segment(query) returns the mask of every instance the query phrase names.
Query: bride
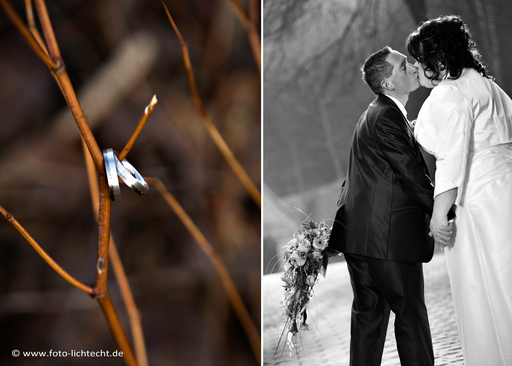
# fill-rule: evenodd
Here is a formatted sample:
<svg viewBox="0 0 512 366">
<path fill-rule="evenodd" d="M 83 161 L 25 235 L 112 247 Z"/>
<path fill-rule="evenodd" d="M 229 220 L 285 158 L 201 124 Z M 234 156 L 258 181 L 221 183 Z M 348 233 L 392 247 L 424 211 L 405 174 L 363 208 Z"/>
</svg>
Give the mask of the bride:
<svg viewBox="0 0 512 366">
<path fill-rule="evenodd" d="M 407 50 L 417 62 L 420 85 L 433 89 L 419 113 L 415 128 L 415 136 L 422 147 L 436 157 L 435 192 L 434 211 L 431 222 L 431 230 L 436 240 L 439 227 L 446 226 L 448 209 L 453 205 L 457 206 L 453 237 L 446 248 L 446 257 L 458 327 L 466 366 L 512 366 L 512 101 L 488 74 L 480 59 L 480 55 L 466 25 L 459 16 L 443 16 L 423 22 L 406 40 Z"/>
</svg>

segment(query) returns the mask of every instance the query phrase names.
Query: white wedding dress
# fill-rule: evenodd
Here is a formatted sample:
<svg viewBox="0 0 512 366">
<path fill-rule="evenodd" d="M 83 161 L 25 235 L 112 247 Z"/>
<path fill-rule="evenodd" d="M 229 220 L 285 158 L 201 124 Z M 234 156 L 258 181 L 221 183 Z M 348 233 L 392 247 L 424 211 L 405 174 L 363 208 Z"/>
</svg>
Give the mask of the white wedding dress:
<svg viewBox="0 0 512 366">
<path fill-rule="evenodd" d="M 458 80 L 446 79 L 433 89 L 420 111 L 415 128 L 415 136 L 424 149 L 436 156 L 435 195 L 454 188 L 458 188 L 456 215 L 454 230 L 450 245 L 445 251 L 459 333 L 466 366 L 512 366 L 512 101 L 496 84 L 472 69 L 465 69 Z"/>
</svg>

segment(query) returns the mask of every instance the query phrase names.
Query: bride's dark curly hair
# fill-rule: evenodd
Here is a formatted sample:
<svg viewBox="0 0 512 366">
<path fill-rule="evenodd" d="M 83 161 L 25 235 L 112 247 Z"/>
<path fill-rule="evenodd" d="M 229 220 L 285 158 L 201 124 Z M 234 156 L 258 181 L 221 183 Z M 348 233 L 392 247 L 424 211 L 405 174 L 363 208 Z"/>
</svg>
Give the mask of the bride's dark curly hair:
<svg viewBox="0 0 512 366">
<path fill-rule="evenodd" d="M 418 28 L 409 35 L 406 41 L 406 47 L 410 55 L 420 63 L 425 66 L 425 76 L 431 80 L 440 80 L 442 73 L 446 70 L 449 77 L 456 79 L 460 76 L 464 68 L 473 68 L 485 77 L 492 79 L 486 68 L 481 61 L 481 56 L 467 26 L 459 16 L 453 15 L 447 15 L 432 19 L 422 22 Z M 426 71 L 431 71 L 433 75 L 427 76 Z"/>
</svg>

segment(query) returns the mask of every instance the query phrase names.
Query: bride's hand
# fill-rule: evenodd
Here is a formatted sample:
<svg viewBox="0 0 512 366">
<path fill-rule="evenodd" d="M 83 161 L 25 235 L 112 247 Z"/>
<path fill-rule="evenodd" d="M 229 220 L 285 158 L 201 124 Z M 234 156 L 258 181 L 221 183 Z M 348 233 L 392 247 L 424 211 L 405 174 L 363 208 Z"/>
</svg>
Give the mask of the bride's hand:
<svg viewBox="0 0 512 366">
<path fill-rule="evenodd" d="M 448 221 L 446 217 L 439 217 L 433 216 L 430 223 L 430 231 L 429 235 L 434 238 L 436 244 L 440 245 L 441 247 L 445 247 L 449 244 L 453 231 L 453 221 Z"/>
<path fill-rule="evenodd" d="M 435 196 L 434 203 L 433 212 L 430 224 L 431 235 L 435 240 L 436 244 L 437 244 L 444 248 L 449 244 L 453 229 L 453 222 L 449 222 L 447 218 L 447 214 L 454 203 L 458 192 L 458 188 L 455 188 L 445 191 Z"/>
</svg>

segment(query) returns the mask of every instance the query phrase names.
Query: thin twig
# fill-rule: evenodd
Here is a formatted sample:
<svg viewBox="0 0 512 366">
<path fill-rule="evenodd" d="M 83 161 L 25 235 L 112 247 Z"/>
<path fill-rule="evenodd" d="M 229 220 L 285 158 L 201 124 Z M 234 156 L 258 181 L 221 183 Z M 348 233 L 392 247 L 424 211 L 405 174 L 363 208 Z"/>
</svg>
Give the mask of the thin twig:
<svg viewBox="0 0 512 366">
<path fill-rule="evenodd" d="M 98 224 L 98 249 L 96 273 L 96 279 L 93 288 L 94 296 L 98 301 L 103 310 L 112 333 L 115 339 L 117 344 L 123 353 L 123 360 L 127 366 L 139 366 L 133 350 L 113 305 L 108 290 L 108 275 L 109 253 L 110 225 L 111 204 L 110 191 L 106 176 L 100 174 L 99 187 L 99 201 Z"/>
<path fill-rule="evenodd" d="M 127 143 L 117 158 L 121 161 L 124 159 L 132 147 L 135 141 L 138 137 L 141 131 L 152 112 L 154 107 L 158 101 L 155 94 L 149 104 L 146 108 L 142 117 L 138 125 Z"/>
<path fill-rule="evenodd" d="M 56 76 L 64 96 L 81 134 L 91 154 L 98 169 L 100 175 L 105 175 L 103 156 L 93 135 L 86 118 L 76 96 L 68 75 L 63 61 L 60 52 L 44 0 L 35 0 L 36 8 L 41 24 L 50 56 L 53 60 L 57 60 L 58 68 L 51 68 L 52 74 Z"/>
<path fill-rule="evenodd" d="M 92 294 L 93 290 L 90 286 L 81 282 L 77 280 L 56 263 L 41 247 L 24 228 L 14 217 L 1 206 L 0 207 L 0 214 L 18 230 L 21 234 L 32 246 L 41 257 L 47 262 L 49 266 L 53 269 L 65 280 L 75 287 L 84 292 L 88 294 Z"/>
<path fill-rule="evenodd" d="M 259 6 L 260 2 L 257 0 L 250 0 L 250 5 L 249 16 L 251 23 L 255 29 L 258 25 L 259 13 L 260 8 Z"/>
<path fill-rule="evenodd" d="M 104 297 L 97 299 L 103 311 L 105 316 L 108 320 L 109 327 L 113 335 L 118 346 L 123 353 L 123 359 L 124 363 L 128 366 L 139 366 L 125 332 L 122 326 L 114 307 L 109 292 Z"/>
<path fill-rule="evenodd" d="M 110 328 L 119 347 L 123 353 L 124 362 L 129 366 L 137 366 L 138 364 L 130 344 L 111 301 L 107 286 L 108 274 L 111 205 L 110 192 L 105 173 L 103 156 L 93 135 L 76 96 L 63 62 L 47 9 L 44 0 L 35 0 L 36 7 L 48 48 L 49 58 L 25 25 L 6 0 L 0 0 L 0 4 L 36 53 L 48 66 L 58 83 L 76 122 L 83 140 L 89 151 L 100 174 L 99 210 L 98 217 L 98 251 L 95 282 L 93 288 L 86 288 L 85 291 L 97 299 L 103 310 Z M 33 246 L 44 259 L 64 278 L 73 285 L 83 290 L 80 283 L 75 280 L 59 267 L 37 244 L 15 219 L 2 208 L 1 212 L 20 232 Z"/>
<path fill-rule="evenodd" d="M 71 111 L 76 121 L 83 139 L 86 144 L 97 167 L 100 175 L 100 186 L 99 205 L 98 224 L 99 228 L 98 235 L 98 249 L 96 275 L 95 283 L 93 287 L 94 295 L 99 298 L 103 297 L 107 292 L 108 266 L 108 247 L 110 235 L 110 218 L 111 210 L 110 189 L 105 175 L 104 168 L 103 156 L 91 131 L 77 98 L 66 71 L 45 2 L 44 0 L 35 0 L 36 9 L 39 17 L 50 56 L 53 60 L 58 60 L 61 66 L 56 70 L 52 70 L 52 74 L 57 77 L 66 100 Z"/>
<path fill-rule="evenodd" d="M 51 59 L 45 51 L 39 44 L 36 40 L 7 0 L 0 0 L 0 4 L 3 8 L 9 18 L 19 31 L 23 37 L 32 49 L 43 62 L 47 65 L 50 70 L 55 70 L 59 68 L 59 62 Z"/>
<path fill-rule="evenodd" d="M 225 291 L 239 319 L 248 338 L 254 353 L 259 363 L 261 360 L 261 340 L 259 334 L 224 264 L 211 245 L 204 236 L 181 206 L 158 178 L 144 178 L 148 183 L 154 185 L 194 238 L 204 252 L 213 264 L 220 278 Z"/>
<path fill-rule="evenodd" d="M 89 184 L 89 188 L 91 197 L 91 201 L 96 221 L 98 220 L 99 208 L 99 188 L 98 177 L 94 162 L 91 156 L 83 139 L 81 139 L 87 173 Z"/>
<path fill-rule="evenodd" d="M 95 297 L 100 298 L 106 295 L 108 291 L 107 287 L 108 283 L 108 271 L 109 253 L 110 225 L 111 207 L 110 188 L 105 175 L 100 176 L 98 224 L 98 244 L 96 270 L 96 276 L 93 288 L 94 290 Z"/>
<path fill-rule="evenodd" d="M 29 29 L 34 28 L 35 28 L 35 23 L 32 5 L 32 0 L 25 0 L 25 6 L 27 17 L 27 24 Z"/>
<path fill-rule="evenodd" d="M 180 41 L 182 48 L 184 62 L 190 86 L 196 106 L 208 131 L 214 142 L 242 184 L 246 189 L 258 206 L 261 207 L 261 194 L 259 191 L 249 178 L 247 174 L 238 162 L 222 137 L 210 120 L 207 114 L 196 86 L 190 60 L 188 52 L 188 48 L 171 16 L 169 11 L 163 0 L 161 0 L 171 24 Z"/>
<path fill-rule="evenodd" d="M 119 348 L 123 353 L 123 360 L 127 366 L 139 366 L 132 348 L 110 298 L 108 290 L 108 275 L 109 253 L 110 225 L 111 204 L 110 191 L 106 176 L 100 174 L 99 185 L 98 231 L 98 250 L 96 270 L 96 277 L 93 289 L 93 297 L 97 299 L 107 319 L 108 324 Z"/>
<path fill-rule="evenodd" d="M 47 8 L 44 0 L 34 0 L 39 19 L 41 24 L 48 49 L 49 54 L 52 59 L 61 61 L 62 63 L 62 58 L 51 22 Z"/>
<path fill-rule="evenodd" d="M 248 32 L 248 37 L 258 70 L 261 74 L 261 43 L 260 38 L 253 24 L 249 18 L 240 4 L 238 0 L 230 0 L 242 24 Z"/>
<path fill-rule="evenodd" d="M 145 342 L 140 313 L 135 303 L 125 271 L 112 235 L 111 235 L 109 248 L 110 256 L 110 262 L 114 271 L 116 280 L 118 284 L 126 309 L 129 319 L 136 356 L 140 366 L 147 366 L 149 365 Z"/>
<path fill-rule="evenodd" d="M 105 175 L 105 171 L 102 153 L 93 135 L 83 111 L 79 103 L 66 71 L 64 70 L 58 77 L 61 87 L 69 108 L 76 122 L 80 132 L 92 156 L 100 175 Z"/>
<path fill-rule="evenodd" d="M 49 53 L 48 52 L 43 40 L 39 33 L 35 24 L 35 22 L 32 4 L 32 0 L 25 0 L 25 5 L 27 17 L 27 25 L 29 30 L 38 43 L 45 52 L 47 54 Z"/>
<path fill-rule="evenodd" d="M 129 319 L 136 356 L 140 366 L 148 366 L 148 361 L 143 331 L 141 321 L 140 313 L 137 307 L 121 260 L 112 234 L 111 233 L 109 248 L 110 260 L 126 309 Z M 92 204 L 96 220 L 98 219 L 99 207 L 99 193 L 97 173 L 91 156 L 85 144 L 82 139 L 82 142 L 88 175 Z"/>
<path fill-rule="evenodd" d="M 50 55 L 53 53 L 59 55 L 59 58 L 49 57 L 33 36 L 21 19 L 11 6 L 7 0 L 0 0 L 0 4 L 4 9 L 6 13 L 13 23 L 18 29 L 29 45 L 43 62 L 48 66 L 52 73 L 56 78 L 72 113 L 74 117 L 81 134 L 85 141 L 98 169 L 100 174 L 104 174 L 104 166 L 102 154 L 91 131 L 83 112 L 78 101 L 63 62 L 60 56 L 60 52 L 56 43 L 52 42 L 50 48 L 50 43 L 47 38 Z M 45 35 L 48 33 L 50 38 L 56 42 L 48 15 L 46 6 L 43 0 L 36 0 L 37 9 Z"/>
<path fill-rule="evenodd" d="M 38 43 L 45 53 L 48 56 L 48 51 L 44 42 L 41 36 L 36 27 L 35 22 L 32 5 L 32 0 L 25 0 L 25 4 L 27 16 L 27 23 L 29 31 Z M 60 84 L 60 82 L 56 75 L 52 71 L 52 74 L 62 93 L 64 93 Z"/>
</svg>

